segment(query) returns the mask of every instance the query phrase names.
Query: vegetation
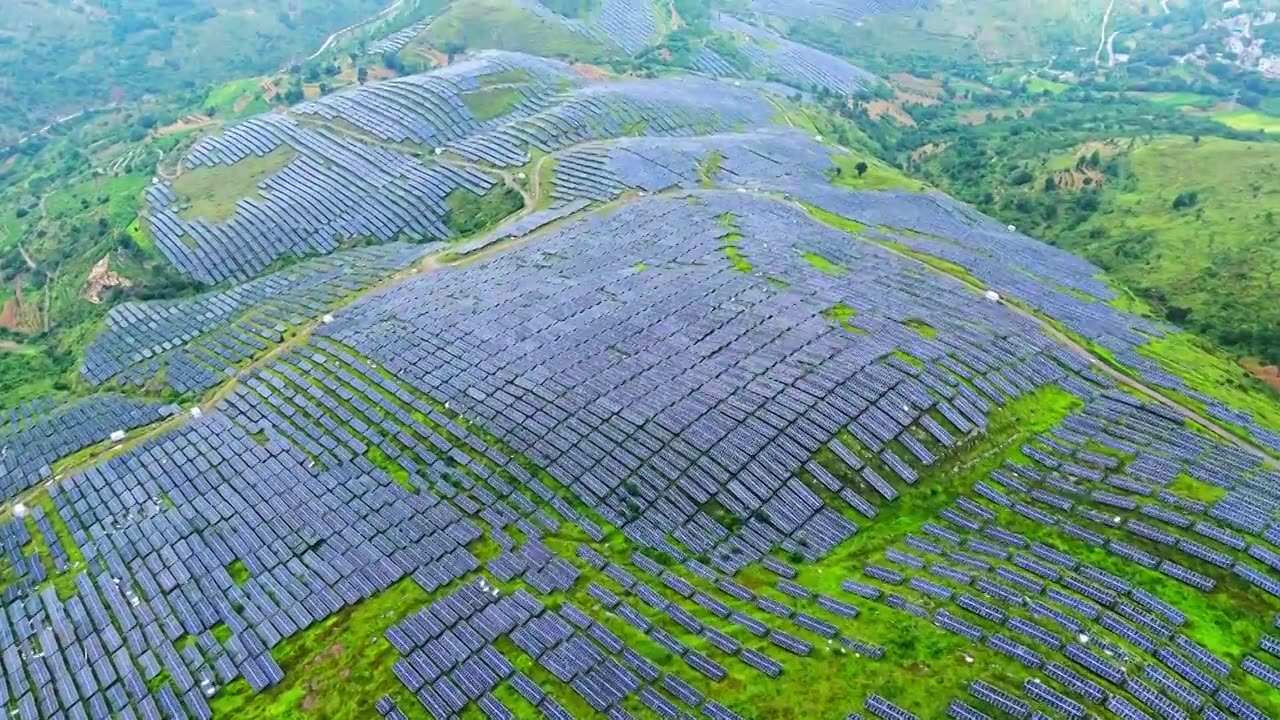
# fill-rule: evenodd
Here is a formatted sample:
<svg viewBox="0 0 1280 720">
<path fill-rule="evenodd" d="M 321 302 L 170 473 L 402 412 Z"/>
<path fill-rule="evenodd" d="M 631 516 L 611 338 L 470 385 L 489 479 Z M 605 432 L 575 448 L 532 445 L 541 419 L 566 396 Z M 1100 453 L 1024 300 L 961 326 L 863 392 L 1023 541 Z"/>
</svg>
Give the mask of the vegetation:
<svg viewBox="0 0 1280 720">
<path fill-rule="evenodd" d="M 463 103 L 477 120 L 482 122 L 505 115 L 515 109 L 522 98 L 517 87 L 510 86 L 490 86 L 462 94 Z"/>
<path fill-rule="evenodd" d="M 10 22 L 0 42 L 0 74 L 9 79 L 0 90 L 0 146 L 54 118 L 88 109 L 135 101 L 146 95 L 173 95 L 238 76 L 257 75 L 316 50 L 330 32 L 367 18 L 382 9 L 383 0 L 347 0 L 321 4 L 271 0 L 265 2 L 193 0 L 114 0 L 98 4 L 36 3 L 23 5 L 21 22 Z"/>
<path fill-rule="evenodd" d="M 459 237 L 466 237 L 490 229 L 523 207 L 523 199 L 518 192 L 504 184 L 499 183 L 484 195 L 478 196 L 468 190 L 456 189 L 445 198 L 449 209 L 444 220 L 447 227 Z"/>
<path fill-rule="evenodd" d="M 212 222 L 224 222 L 234 215 L 239 199 L 259 196 L 260 183 L 283 168 L 298 155 L 295 151 L 287 146 L 283 146 L 261 157 L 251 156 L 235 164 L 196 168 L 182 173 L 172 184 L 174 192 L 182 202 L 178 216 L 189 220 L 199 218 Z"/>
</svg>

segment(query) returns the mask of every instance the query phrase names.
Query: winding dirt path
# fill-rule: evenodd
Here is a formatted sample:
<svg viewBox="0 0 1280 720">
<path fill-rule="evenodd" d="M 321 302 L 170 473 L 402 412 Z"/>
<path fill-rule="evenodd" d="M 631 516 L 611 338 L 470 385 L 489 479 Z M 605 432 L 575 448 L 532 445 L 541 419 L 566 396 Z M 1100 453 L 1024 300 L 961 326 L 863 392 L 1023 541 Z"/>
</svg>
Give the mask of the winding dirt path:
<svg viewBox="0 0 1280 720">
<path fill-rule="evenodd" d="M 376 14 L 330 34 L 316 51 L 304 59 L 304 62 L 314 59 L 328 50 L 337 43 L 342 36 L 371 23 L 393 12 L 403 4 L 405 0 L 397 0 Z"/>
<path fill-rule="evenodd" d="M 1108 42 L 1107 29 L 1111 14 L 1114 8 L 1115 0 L 1109 0 L 1102 22 L 1100 32 L 1100 41 L 1095 53 L 1094 62 L 1096 67 L 1101 66 L 1101 55 Z"/>
</svg>

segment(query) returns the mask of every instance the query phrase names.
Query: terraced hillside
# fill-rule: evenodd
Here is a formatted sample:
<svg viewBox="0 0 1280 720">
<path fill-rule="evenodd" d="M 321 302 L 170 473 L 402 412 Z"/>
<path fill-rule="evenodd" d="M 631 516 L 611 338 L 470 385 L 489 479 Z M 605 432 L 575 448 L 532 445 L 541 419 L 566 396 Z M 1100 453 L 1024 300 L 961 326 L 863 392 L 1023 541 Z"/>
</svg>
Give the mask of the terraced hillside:
<svg viewBox="0 0 1280 720">
<path fill-rule="evenodd" d="M 0 416 L 0 702 L 17 718 L 884 718 L 1264 718 L 1280 716 L 1280 434 L 1268 396 L 1217 394 L 1148 355 L 1152 344 L 1178 342 L 1177 328 L 1131 312 L 1100 271 L 823 136 L 797 88 L 725 76 L 603 77 L 565 62 L 505 51 L 480 51 L 432 72 L 373 83 L 222 127 L 186 147 L 176 172 L 151 182 L 139 231 L 177 271 L 211 286 L 182 298 L 116 305 L 83 354 L 83 396 L 72 405 L 39 400 Z M 797 68 L 817 57 L 759 34 L 760 61 Z M 847 64 L 824 66 L 833 89 L 864 77 Z M 609 0 L 565 27 L 607 27 Z"/>
</svg>

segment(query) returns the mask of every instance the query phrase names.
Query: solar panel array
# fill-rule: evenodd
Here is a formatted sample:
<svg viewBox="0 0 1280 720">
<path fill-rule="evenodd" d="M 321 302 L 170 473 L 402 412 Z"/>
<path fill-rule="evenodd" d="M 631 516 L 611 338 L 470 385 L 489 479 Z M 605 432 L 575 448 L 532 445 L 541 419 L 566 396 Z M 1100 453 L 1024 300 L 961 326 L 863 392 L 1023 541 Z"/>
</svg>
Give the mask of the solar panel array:
<svg viewBox="0 0 1280 720">
<path fill-rule="evenodd" d="M 150 384 L 159 372 L 168 386 L 181 393 L 205 390 L 225 380 L 228 371 L 282 340 L 284 333 L 323 316 L 336 302 L 410 264 L 441 246 L 392 243 L 382 246 L 345 250 L 326 257 L 309 259 L 291 267 L 229 288 L 175 301 L 126 302 L 109 310 L 104 330 L 87 346 L 81 373 L 90 383 L 99 384 L 115 380 L 140 388 Z"/>
<path fill-rule="evenodd" d="M 714 31 L 733 34 L 737 39 L 737 49 L 759 74 L 777 78 L 786 83 L 802 89 L 820 89 L 850 95 L 859 95 L 878 80 L 873 74 L 843 59 L 817 49 L 790 40 L 771 30 L 739 20 L 729 15 L 717 14 L 712 23 Z M 694 57 L 694 68 L 717 77 L 736 77 L 741 74 L 713 50 L 703 50 Z"/>
<path fill-rule="evenodd" d="M 852 194 L 818 183 L 788 188 L 794 195 L 829 212 L 858 221 L 872 227 L 896 228 L 910 232 L 886 231 L 881 238 L 962 266 L 984 284 L 1007 296 L 1014 297 L 1044 315 L 1051 317 L 1075 334 L 1101 346 L 1150 386 L 1172 390 L 1206 406 L 1208 415 L 1241 426 L 1262 446 L 1280 453 L 1280 434 L 1259 425 L 1249 413 L 1231 408 L 1203 393 L 1190 388 L 1179 378 L 1137 349 L 1175 328 L 1126 313 L 1108 303 L 1116 293 L 1097 277 L 1098 269 L 1082 259 L 1056 249 L 1010 229 L 939 193 L 931 194 L 931 202 L 921 203 L 913 193 Z"/>
<path fill-rule="evenodd" d="M 659 5 L 651 0 L 602 0 L 599 7 L 586 19 L 571 18 L 560 15 L 536 0 L 517 0 L 516 5 L 526 9 L 539 17 L 570 29 L 586 38 L 611 47 L 616 47 L 628 55 L 635 55 L 653 43 L 657 38 L 661 18 Z"/>
<path fill-rule="evenodd" d="M 52 477 L 52 463 L 87 447 L 109 440 L 113 433 L 124 432 L 156 422 L 177 411 L 172 405 L 106 393 L 72 401 L 56 403 L 48 400 L 38 400 L 10 410 L 0 417 L 0 502 L 7 502 L 36 484 Z"/>
<path fill-rule="evenodd" d="M 834 168 L 830 157 L 835 150 L 796 132 L 759 131 L 752 133 L 713 135 L 690 138 L 629 138 L 585 144 L 557 154 L 552 196 L 561 201 L 580 199 L 608 201 L 631 189 L 654 193 L 678 187 L 695 188 L 701 184 L 714 183 L 719 186 L 764 189 L 787 187 L 800 180 L 809 181 L 825 178 L 825 174 Z"/>
<path fill-rule="evenodd" d="M 292 109 L 298 115 L 328 122 L 340 120 L 378 140 L 401 143 L 418 143 L 436 147 L 506 121 L 542 110 L 550 105 L 562 86 L 576 78 L 565 63 L 529 55 L 489 50 L 431 72 L 369 84 L 300 104 Z M 483 120 L 476 118 L 465 102 L 466 94 L 494 88 L 511 88 L 520 94 L 511 110 L 499 117 Z"/>
<path fill-rule="evenodd" d="M 18 717 L 208 717 L 219 693 L 252 693 L 299 680 L 273 660 L 272 649 L 363 599 L 415 585 L 432 600 L 386 621 L 397 690 L 383 697 L 350 686 L 348 702 L 390 719 L 423 712 L 442 719 L 476 708 L 490 718 L 516 715 L 515 697 L 549 717 L 643 713 L 733 718 L 753 715 L 731 688 L 744 680 L 766 684 L 842 653 L 856 676 L 873 678 L 903 650 L 869 640 L 884 622 L 964 640 L 966 652 L 1005 669 L 938 700 L 956 718 L 1038 711 L 1076 716 L 1080 705 L 1145 713 L 1197 701 L 1243 716 L 1272 706 L 1238 678 L 1270 678 L 1263 650 L 1237 662 L 1198 642 L 1186 597 L 1215 597 L 1224 584 L 1280 600 L 1272 551 L 1280 478 L 1259 459 L 1182 427 L 1169 412 L 1131 399 L 1025 319 L 896 254 L 820 224 L 794 204 L 755 193 L 694 191 L 647 197 L 546 231 L 545 237 L 448 272 L 418 274 L 353 304 L 308 340 L 247 371 L 215 411 L 56 484 L 44 519 L 0 526 L 14 576 L 0 618 L 3 688 Z M 912 496 L 953 449 L 971 444 L 999 407 L 1053 385 L 1081 396 L 1083 407 L 1022 445 L 1023 460 L 985 472 L 917 528 L 897 533 L 864 574 L 816 587 L 808 561 L 840 556 L 842 543 Z M 862 687 L 849 710 L 884 718 L 916 717 L 905 700 Z M 1213 503 L 1181 498 L 1175 479 L 1211 476 L 1224 495 Z M 904 216 L 927 220 L 944 213 L 936 196 L 894 196 Z M 1209 567 L 1195 555 L 1200 545 L 1227 557 L 1228 568 Z M 750 566 L 777 579 L 748 587 L 735 579 Z M 727 241 L 753 266 L 745 273 L 724 255 Z M 40 573 L 74 586 L 60 595 Z M 1165 578 L 1191 595 L 1172 594 L 1154 578 Z"/>
<path fill-rule="evenodd" d="M 191 148 L 183 163 L 190 169 L 233 165 L 248 158 L 288 151 L 296 154 L 283 168 L 259 182 L 256 195 L 240 198 L 230 219 L 221 222 L 185 217 L 184 202 L 167 182 L 157 180 L 147 192 L 146 221 L 162 254 L 182 272 L 202 282 L 246 281 L 279 259 L 332 252 L 350 238 L 440 240 L 453 238 L 444 221 L 449 209 L 444 200 L 456 190 L 482 195 L 498 181 L 475 165 L 511 167 L 528 163 L 532 147 L 547 152 L 590 140 L 631 135 L 688 135 L 769 124 L 773 107 L 754 91 L 696 78 L 672 78 L 626 82 L 604 82 L 575 88 L 573 77 L 564 63 L 513 53 L 488 51 L 431 73 L 375 83 L 299 105 L 288 115 L 268 113 L 228 127 L 220 135 L 203 138 Z M 468 93 L 511 90 L 519 95 L 511 111 L 482 122 L 465 107 Z M 435 158 L 425 159 L 417 146 L 436 148 Z"/>
<path fill-rule="evenodd" d="M 431 23 L 434 18 L 430 17 L 382 37 L 368 44 L 365 54 L 372 55 L 396 54 L 405 47 Z"/>
<path fill-rule="evenodd" d="M 898 14 L 927 8 L 928 0 L 752 0 L 749 4 L 753 11 L 774 16 L 807 20 L 822 20 L 827 21 L 834 19 L 849 23 L 856 23 L 868 17 L 881 14 Z"/>
<path fill-rule="evenodd" d="M 175 208 L 179 200 L 167 183 L 157 182 L 147 192 L 146 217 L 160 252 L 182 272 L 202 282 L 246 281 L 280 258 L 332 253 L 346 240 L 357 237 L 387 242 L 400 238 L 443 240 L 454 235 L 443 223 L 449 209 L 444 199 L 456 189 L 484 195 L 497 180 L 473 168 L 441 163 L 424 164 L 410 155 L 380 145 L 368 144 L 323 128 L 313 128 L 284 115 L 268 114 L 231 126 L 222 135 L 204 139 L 191 149 L 187 163 L 231 164 L 251 154 L 264 155 L 286 145 L 298 154 L 279 171 L 259 183 L 261 198 L 247 197 L 237 201 L 235 214 L 225 222 L 183 219 Z"/>
<path fill-rule="evenodd" d="M 606 81 L 575 89 L 545 111 L 451 143 L 447 149 L 466 158 L 503 167 L 519 166 L 529 162 L 529 148 L 549 152 L 593 140 L 629 136 L 692 136 L 769 125 L 774 112 L 772 105 L 754 91 L 695 77 L 674 77 L 648 80 Z"/>
</svg>

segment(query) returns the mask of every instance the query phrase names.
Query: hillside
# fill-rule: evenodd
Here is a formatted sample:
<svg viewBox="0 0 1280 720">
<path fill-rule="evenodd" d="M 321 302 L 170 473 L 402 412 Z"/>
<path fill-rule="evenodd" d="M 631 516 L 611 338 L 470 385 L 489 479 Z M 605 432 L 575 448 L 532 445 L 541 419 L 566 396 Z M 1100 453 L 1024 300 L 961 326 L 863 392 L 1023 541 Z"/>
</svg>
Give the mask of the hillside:
<svg viewBox="0 0 1280 720">
<path fill-rule="evenodd" d="M 1144 97 L 1038 77 L 955 73 L 805 43 L 797 27 L 914 23 L 924 2 L 461 0 L 344 38 L 307 63 L 74 121 L 1 167 L 0 264 L 8 290 L 0 372 L 0 704 L 20 719 L 121 717 L 442 720 L 457 718 L 709 718 L 716 720 L 1280 717 L 1280 397 L 1213 344 L 1170 321 L 1176 299 L 1190 328 L 1211 335 L 1227 312 L 1214 284 L 1237 285 L 1240 308 L 1261 306 L 1270 246 L 1247 241 L 1267 229 L 1274 145 L 1265 134 Z"/>
<path fill-rule="evenodd" d="M 380 0 L 346 0 L 321 4 L 284 0 L 245 3 L 241 0 L 104 0 L 100 2 L 52 2 L 25 0 L 14 4 L 0 33 L 0 71 L 7 80 L 0 86 L 0 146 L 4 146 L 58 118 L 85 111 L 138 100 L 146 96 L 167 95 L 242 76 L 259 74 L 307 57 L 320 48 L 330 34 L 379 14 L 387 3 Z M 418 0 L 394 3 L 406 17 L 427 7 Z"/>
</svg>

